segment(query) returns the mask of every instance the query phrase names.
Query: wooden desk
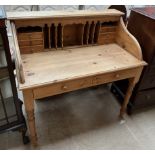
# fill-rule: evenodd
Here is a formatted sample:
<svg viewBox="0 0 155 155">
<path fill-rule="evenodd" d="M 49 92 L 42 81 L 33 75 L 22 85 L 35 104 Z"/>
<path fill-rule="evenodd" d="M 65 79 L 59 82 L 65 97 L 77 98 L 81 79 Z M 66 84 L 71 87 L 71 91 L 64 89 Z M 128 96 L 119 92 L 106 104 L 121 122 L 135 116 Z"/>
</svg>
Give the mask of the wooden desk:
<svg viewBox="0 0 155 155">
<path fill-rule="evenodd" d="M 103 12 L 83 12 L 78 11 L 72 12 L 45 12 L 41 13 L 37 12 L 33 13 L 27 13 L 17 14 L 8 13 L 8 17 L 11 21 L 12 30 L 14 39 L 16 55 L 16 63 L 19 85 L 19 89 L 23 91 L 26 110 L 28 117 L 29 126 L 31 138 L 33 144 L 37 144 L 37 136 L 35 127 L 34 108 L 34 100 L 79 89 L 93 86 L 128 78 L 130 82 L 125 99 L 120 111 L 120 116 L 123 117 L 130 96 L 135 85 L 138 81 L 144 65 L 147 65 L 142 59 L 141 49 L 137 41 L 126 29 L 121 18 L 122 13 L 115 10 L 107 10 Z M 35 25 L 43 26 L 39 33 L 25 32 L 23 35 L 23 28 L 30 26 L 37 26 Z M 33 40 L 37 39 L 41 41 L 42 35 L 44 39 L 39 49 Z M 52 22 L 58 24 L 55 28 L 48 22 Z M 29 35 L 30 42 L 27 40 Z M 48 26 L 47 31 L 46 30 L 47 24 Z"/>
</svg>

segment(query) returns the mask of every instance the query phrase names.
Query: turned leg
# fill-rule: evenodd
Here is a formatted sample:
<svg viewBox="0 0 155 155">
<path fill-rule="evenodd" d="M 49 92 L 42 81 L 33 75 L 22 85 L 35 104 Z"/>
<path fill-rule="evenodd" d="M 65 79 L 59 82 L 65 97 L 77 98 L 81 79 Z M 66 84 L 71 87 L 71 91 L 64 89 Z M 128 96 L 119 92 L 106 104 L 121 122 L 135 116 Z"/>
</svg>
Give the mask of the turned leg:
<svg viewBox="0 0 155 155">
<path fill-rule="evenodd" d="M 126 110 L 127 106 L 127 105 L 132 94 L 133 88 L 134 90 L 135 82 L 135 78 L 130 78 L 129 81 L 129 85 L 125 96 L 124 101 L 121 107 L 120 112 L 120 117 L 123 118 L 123 116 Z"/>
<path fill-rule="evenodd" d="M 34 109 L 34 103 L 33 94 L 32 90 L 25 90 L 23 91 L 24 103 L 27 115 L 29 129 L 30 133 L 30 137 L 32 145 L 36 146 L 37 144 L 37 137 L 35 124 Z"/>
</svg>

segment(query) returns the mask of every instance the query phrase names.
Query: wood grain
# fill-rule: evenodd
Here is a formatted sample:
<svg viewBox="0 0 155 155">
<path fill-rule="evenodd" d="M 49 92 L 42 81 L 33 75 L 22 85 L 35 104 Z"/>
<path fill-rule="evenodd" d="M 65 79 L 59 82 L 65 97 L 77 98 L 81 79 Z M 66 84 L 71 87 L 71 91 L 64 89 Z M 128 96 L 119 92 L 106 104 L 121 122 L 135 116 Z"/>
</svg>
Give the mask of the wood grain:
<svg viewBox="0 0 155 155">
<path fill-rule="evenodd" d="M 83 17 L 94 16 L 98 16 L 102 17 L 103 15 L 110 16 L 120 16 L 124 14 L 124 13 L 121 12 L 117 10 L 113 9 L 106 9 L 108 10 L 101 11 L 83 10 L 67 11 L 39 11 L 23 12 L 7 12 L 7 19 L 11 20 L 16 19 L 16 20 L 25 19 L 32 19 L 43 18 L 47 18 L 52 17 L 57 18 L 64 17 L 62 18 L 68 17 L 66 18 L 71 17 Z"/>
<path fill-rule="evenodd" d="M 125 49 L 137 58 L 137 59 L 142 60 L 142 52 L 140 46 L 138 42 L 132 34 L 130 33 L 129 32 L 126 28 L 124 24 L 122 17 L 120 20 L 119 26 L 117 27 L 116 38 L 115 36 L 116 40 L 117 44 L 118 44 L 123 48 Z"/>
<path fill-rule="evenodd" d="M 14 44 L 15 50 L 15 55 L 16 61 L 15 62 L 17 70 L 17 78 L 20 83 L 24 83 L 25 81 L 24 73 L 22 59 L 21 61 L 20 51 L 17 38 L 16 30 L 15 26 L 13 22 L 11 22 L 11 26 L 13 37 Z"/>
<path fill-rule="evenodd" d="M 56 81 L 61 81 L 74 78 L 87 76 L 90 75 L 94 75 L 99 73 L 103 73 L 112 72 L 118 70 L 131 68 L 145 65 L 145 63 L 144 62 L 139 60 L 126 51 L 116 44 L 111 44 L 107 45 L 95 46 L 79 48 L 71 49 L 67 49 L 61 50 L 61 52 L 56 51 L 40 52 L 41 53 L 28 54 L 22 55 L 22 59 L 24 63 L 25 77 L 26 81 L 25 84 L 20 84 L 20 89 L 31 88 L 43 85 L 50 83 L 54 83 Z"/>
</svg>

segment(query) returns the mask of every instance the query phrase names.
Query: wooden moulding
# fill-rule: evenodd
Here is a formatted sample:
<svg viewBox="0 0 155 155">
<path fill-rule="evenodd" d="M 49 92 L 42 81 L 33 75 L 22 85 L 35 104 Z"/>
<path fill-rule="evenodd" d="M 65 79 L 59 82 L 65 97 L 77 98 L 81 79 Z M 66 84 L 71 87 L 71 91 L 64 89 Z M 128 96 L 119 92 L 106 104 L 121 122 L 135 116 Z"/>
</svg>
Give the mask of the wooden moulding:
<svg viewBox="0 0 155 155">
<path fill-rule="evenodd" d="M 11 26 L 13 38 L 14 42 L 15 52 L 16 57 L 15 55 L 16 61 L 15 60 L 16 65 L 17 77 L 20 82 L 21 83 L 25 83 L 25 79 L 24 74 L 23 66 L 20 54 L 20 53 L 17 37 L 16 30 L 15 26 L 13 22 L 11 22 Z"/>
<path fill-rule="evenodd" d="M 43 51 L 44 47 L 44 38 L 45 40 L 43 33 L 44 35 L 43 30 L 43 28 L 41 27 L 22 27 L 18 29 L 17 28 L 18 44 L 19 42 L 20 53 L 25 54 L 29 54 L 31 53 Z M 47 47 L 47 44 L 45 41 L 46 45 Z"/>
<path fill-rule="evenodd" d="M 114 21 L 116 22 L 101 22 L 100 30 L 99 35 L 98 44 L 102 45 L 104 44 L 115 43 L 115 39 L 116 35 L 114 34 L 116 34 L 116 30 L 118 23 L 119 22 Z"/>
<path fill-rule="evenodd" d="M 142 57 L 142 52 L 140 46 L 138 42 L 132 34 L 131 35 L 125 26 L 122 18 L 122 16 L 119 23 L 119 24 L 116 30 L 116 41 L 118 45 L 119 43 L 119 45 L 130 53 L 138 59 L 140 60 L 144 59 Z"/>
<path fill-rule="evenodd" d="M 50 18 L 64 18 L 62 19 L 68 18 L 72 19 L 76 18 L 80 18 L 95 17 L 102 17 L 100 18 L 107 17 L 119 17 L 124 14 L 123 13 L 117 10 L 113 9 L 107 9 L 103 11 L 94 11 L 88 10 L 72 11 L 73 12 L 67 11 L 38 11 L 22 12 L 7 12 L 7 18 L 10 20 L 15 20 L 19 21 L 21 19 L 33 19 L 31 20 L 38 19 L 42 19 L 46 20 Z"/>
<path fill-rule="evenodd" d="M 75 90 L 81 89 L 82 88 L 86 88 L 92 86 L 94 86 L 106 83 L 113 81 L 115 81 L 127 78 L 132 77 L 134 76 L 135 72 L 137 72 L 139 68 L 132 68 L 134 69 L 123 70 L 115 72 L 104 74 L 102 74 L 80 78 L 74 79 L 75 80 L 70 80 L 58 83 L 55 83 L 49 86 L 50 85 L 46 86 L 47 85 L 38 88 L 34 88 L 33 90 L 34 98 L 37 99 L 54 95 L 61 94 L 65 92 L 69 92 Z"/>
</svg>

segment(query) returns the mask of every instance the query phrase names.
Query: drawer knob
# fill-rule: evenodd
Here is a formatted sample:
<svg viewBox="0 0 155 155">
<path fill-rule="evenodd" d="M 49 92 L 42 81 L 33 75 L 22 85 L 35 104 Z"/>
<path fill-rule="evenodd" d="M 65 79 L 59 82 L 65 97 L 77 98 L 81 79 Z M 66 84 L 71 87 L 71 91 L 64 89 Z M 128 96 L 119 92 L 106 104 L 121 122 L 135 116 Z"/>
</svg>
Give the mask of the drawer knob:
<svg viewBox="0 0 155 155">
<path fill-rule="evenodd" d="M 62 88 L 63 90 L 67 90 L 67 86 L 63 85 L 65 86 L 62 86 Z"/>
<path fill-rule="evenodd" d="M 121 76 L 118 74 L 116 74 L 115 77 L 118 78 Z"/>
</svg>

